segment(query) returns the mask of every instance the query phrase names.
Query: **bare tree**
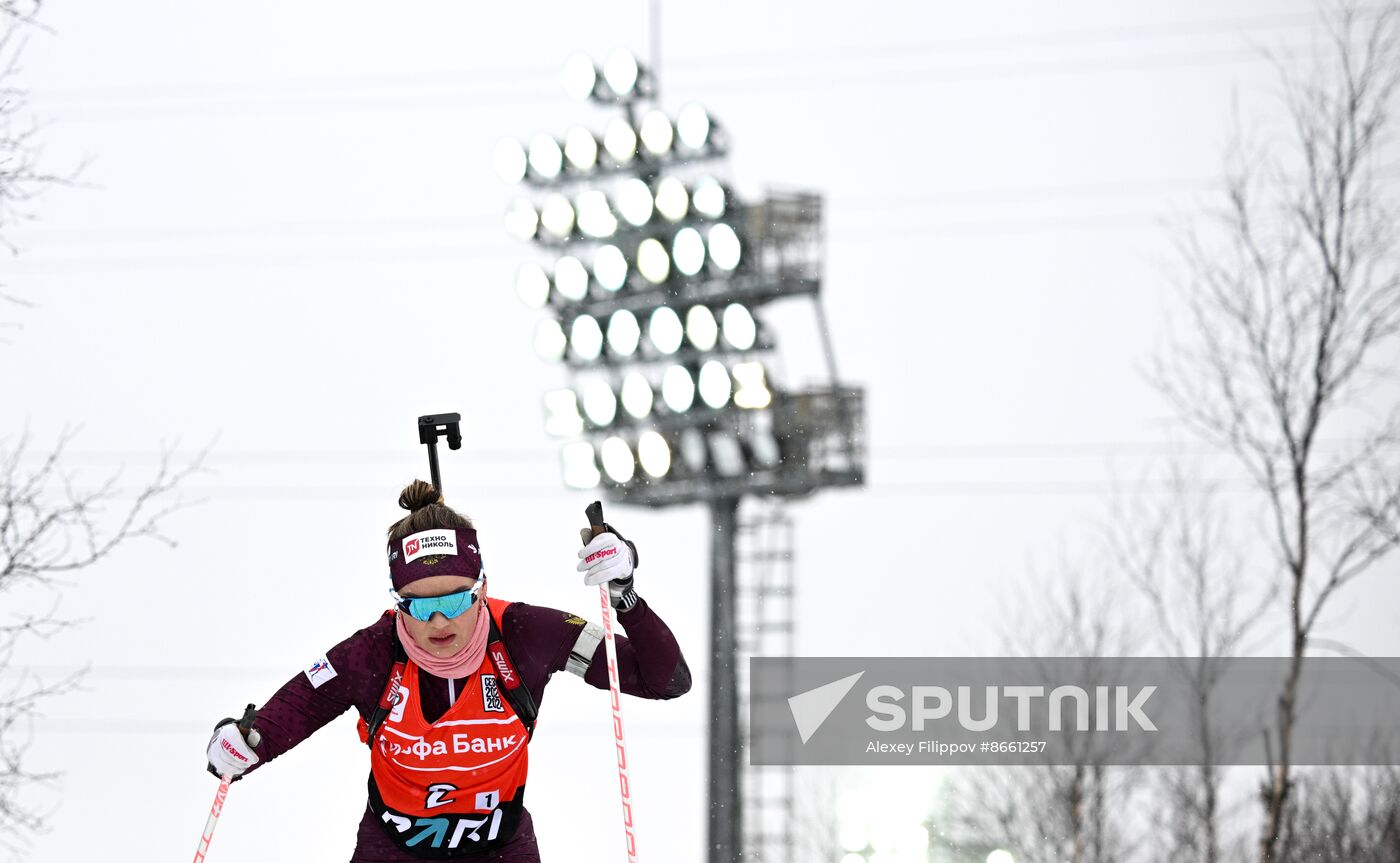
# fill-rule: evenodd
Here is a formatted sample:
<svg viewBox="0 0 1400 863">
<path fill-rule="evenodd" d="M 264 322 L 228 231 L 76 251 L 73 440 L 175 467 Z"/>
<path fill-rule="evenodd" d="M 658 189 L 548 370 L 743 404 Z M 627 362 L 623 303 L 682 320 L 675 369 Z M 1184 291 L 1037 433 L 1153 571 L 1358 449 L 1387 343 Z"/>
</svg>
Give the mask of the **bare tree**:
<svg viewBox="0 0 1400 863">
<path fill-rule="evenodd" d="M 1306 772 L 1296 781 L 1297 799 L 1290 811 L 1288 830 L 1292 837 L 1291 846 L 1296 858 L 1314 863 L 1400 863 L 1400 768 L 1393 766 L 1356 768 L 1326 768 Z"/>
<path fill-rule="evenodd" d="M 1238 656 L 1274 595 L 1251 585 L 1245 575 L 1244 560 L 1225 508 L 1218 501 L 1218 486 L 1189 479 L 1196 472 L 1174 459 L 1169 468 L 1169 494 L 1155 500 L 1142 496 L 1117 501 L 1107 531 L 1113 559 L 1146 601 L 1154 627 L 1150 632 L 1165 654 L 1171 657 L 1194 699 L 1192 706 L 1199 762 L 1195 767 L 1163 768 L 1155 773 L 1165 816 L 1163 832 L 1153 843 L 1156 858 L 1175 863 L 1218 863 L 1222 858 L 1222 790 L 1224 771 L 1218 764 L 1225 746 L 1231 745 L 1211 723 L 1210 709 L 1230 657 Z"/>
<path fill-rule="evenodd" d="M 1261 793 L 1265 818 L 1257 846 L 1260 863 L 1289 860 L 1281 839 L 1291 788 L 1291 753 L 1298 682 L 1310 637 L 1328 600 L 1400 544 L 1400 473 L 1394 469 L 1400 426 L 1394 408 L 1376 417 L 1378 388 L 1385 382 L 1384 364 L 1400 327 L 1400 280 L 1395 249 L 1395 214 L 1376 182 L 1400 72 L 1400 13 L 1394 5 L 1362 11 L 1349 3 L 1329 12 L 1326 47 L 1305 76 L 1279 63 L 1291 127 L 1286 150 L 1250 152 L 1234 159 L 1227 173 L 1228 204 L 1210 240 L 1195 231 L 1182 244 L 1188 276 L 1183 287 L 1193 327 L 1159 363 L 1157 379 L 1190 426 L 1213 442 L 1227 446 L 1264 496 L 1278 574 L 1287 593 L 1290 665 L 1268 741 L 1272 763 Z M 1345 442 L 1324 447 L 1330 435 Z"/>
<path fill-rule="evenodd" d="M 172 467 L 172 451 L 165 451 L 153 476 L 132 494 L 119 489 L 120 472 L 91 488 L 81 488 L 78 478 L 60 467 L 72 434 L 64 434 L 48 452 L 31 460 L 28 436 L 0 442 L 0 595 L 15 596 L 21 589 L 30 597 L 48 595 L 37 611 L 14 613 L 0 621 L 0 671 L 16 672 L 0 694 L 0 845 L 17 857 L 27 836 L 42 828 L 44 817 L 22 800 L 26 786 L 52 779 L 55 774 L 32 770 L 25 762 L 31 720 L 43 700 L 71 690 L 81 681 L 81 673 L 49 680 L 14 666 L 17 647 L 28 638 L 47 638 L 73 624 L 58 613 L 58 594 L 73 574 L 105 562 L 121 545 L 144 537 L 173 547 L 174 542 L 162 532 L 162 519 L 184 504 L 171 494 L 186 477 L 201 468 L 202 452 L 186 466 Z"/>
</svg>

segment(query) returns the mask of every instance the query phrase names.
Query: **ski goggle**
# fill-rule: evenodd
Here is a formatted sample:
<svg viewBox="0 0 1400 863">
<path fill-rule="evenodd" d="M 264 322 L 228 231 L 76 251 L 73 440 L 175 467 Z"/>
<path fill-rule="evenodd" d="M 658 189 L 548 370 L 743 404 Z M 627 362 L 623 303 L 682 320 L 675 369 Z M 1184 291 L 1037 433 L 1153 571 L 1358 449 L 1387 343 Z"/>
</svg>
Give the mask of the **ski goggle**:
<svg viewBox="0 0 1400 863">
<path fill-rule="evenodd" d="M 428 622 L 436 612 L 449 619 L 453 619 L 465 613 L 475 604 L 485 584 L 485 577 L 483 574 L 473 587 L 438 596 L 424 597 L 406 597 L 395 594 L 395 605 L 401 611 L 420 621 Z"/>
</svg>

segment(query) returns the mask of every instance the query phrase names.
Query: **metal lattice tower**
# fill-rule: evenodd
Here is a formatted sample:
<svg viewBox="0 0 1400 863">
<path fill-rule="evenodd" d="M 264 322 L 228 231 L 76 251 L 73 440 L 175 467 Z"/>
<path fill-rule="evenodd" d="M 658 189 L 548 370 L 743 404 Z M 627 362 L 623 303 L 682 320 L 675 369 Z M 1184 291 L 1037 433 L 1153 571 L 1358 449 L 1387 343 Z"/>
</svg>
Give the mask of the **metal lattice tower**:
<svg viewBox="0 0 1400 863">
<path fill-rule="evenodd" d="M 795 529 L 782 498 L 748 500 L 740 519 L 737 534 L 737 602 L 739 662 L 737 668 L 741 698 L 740 712 L 745 752 L 754 731 L 748 727 L 749 697 L 783 700 L 784 692 L 756 693 L 750 692 L 748 658 L 755 656 L 791 658 L 795 652 Z M 794 769 L 790 766 L 755 766 L 743 764 L 743 860 L 758 863 L 797 863 L 794 831 L 795 807 Z"/>
</svg>

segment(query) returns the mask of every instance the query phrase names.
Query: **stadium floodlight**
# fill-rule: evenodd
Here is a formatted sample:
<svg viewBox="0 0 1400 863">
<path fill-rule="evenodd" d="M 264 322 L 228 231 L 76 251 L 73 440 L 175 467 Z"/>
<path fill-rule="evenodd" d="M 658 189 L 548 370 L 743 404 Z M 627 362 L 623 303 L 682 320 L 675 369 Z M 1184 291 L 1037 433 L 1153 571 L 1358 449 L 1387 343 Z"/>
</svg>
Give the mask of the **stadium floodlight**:
<svg viewBox="0 0 1400 863">
<path fill-rule="evenodd" d="M 648 380 L 639 372 L 630 372 L 624 380 L 621 389 L 621 401 L 624 409 L 632 418 L 643 419 L 651 413 L 655 397 L 654 392 Z"/>
<path fill-rule="evenodd" d="M 652 478 L 662 478 L 669 472 L 671 461 L 670 447 L 662 436 L 654 430 L 648 430 L 641 435 L 637 446 L 638 458 L 644 471 Z"/>
<path fill-rule="evenodd" d="M 712 360 L 705 363 L 701 368 L 699 374 L 698 388 L 702 401 L 711 408 L 718 410 L 728 403 L 731 392 L 732 383 L 729 373 L 724 364 L 716 360 Z"/>
<path fill-rule="evenodd" d="M 572 98 L 578 101 L 585 101 L 594 94 L 598 79 L 597 70 L 592 60 L 586 54 L 576 53 L 570 57 L 563 68 L 562 79 L 565 91 Z"/>
<path fill-rule="evenodd" d="M 717 474 L 726 477 L 737 477 L 745 471 L 745 460 L 742 448 L 736 436 L 732 433 L 724 431 L 712 431 L 708 436 L 709 448 Z"/>
<path fill-rule="evenodd" d="M 617 119 L 610 123 L 604 135 L 604 148 L 607 152 L 618 165 L 625 165 L 630 164 L 635 156 L 637 147 L 637 136 L 635 131 L 625 119 Z"/>
<path fill-rule="evenodd" d="M 544 401 L 546 413 L 545 429 L 548 434 L 559 437 L 571 437 L 581 434 L 583 430 L 583 421 L 580 412 L 576 393 L 569 389 L 560 389 L 547 392 Z"/>
<path fill-rule="evenodd" d="M 650 189 L 644 180 L 633 178 L 624 182 L 617 192 L 616 201 L 618 211 L 628 223 L 635 227 L 641 227 L 651 220 L 654 209 L 654 202 Z"/>
<path fill-rule="evenodd" d="M 600 428 L 609 426 L 616 417 L 617 399 L 607 381 L 601 378 L 595 378 L 586 382 L 583 387 L 583 410 L 590 423 Z"/>
<path fill-rule="evenodd" d="M 677 115 L 676 130 L 681 143 L 686 149 L 697 152 L 704 150 L 710 141 L 712 125 L 708 112 L 697 103 L 689 103 L 683 107 Z"/>
<path fill-rule="evenodd" d="M 717 219 L 723 216 L 727 208 L 727 194 L 723 186 L 713 178 L 707 177 L 697 182 L 692 191 L 692 202 L 695 210 L 703 216 L 710 219 Z"/>
<path fill-rule="evenodd" d="M 663 306 L 654 310 L 650 318 L 648 330 L 649 339 L 656 350 L 665 355 L 672 355 L 680 348 L 684 333 L 684 328 L 677 313 L 669 307 Z"/>
<path fill-rule="evenodd" d="M 735 383 L 734 402 L 737 407 L 748 409 L 760 409 L 768 407 L 772 400 L 772 396 L 767 384 L 763 365 L 758 362 L 736 363 L 732 370 L 733 378 Z"/>
<path fill-rule="evenodd" d="M 747 308 L 741 304 L 735 303 L 726 307 L 722 314 L 722 332 L 725 340 L 729 345 L 738 350 L 750 350 L 756 342 L 757 328 L 756 322 Z"/>
<path fill-rule="evenodd" d="M 545 230 L 559 239 L 567 238 L 572 232 L 575 220 L 575 211 L 566 197 L 558 193 L 553 193 L 545 197 L 541 208 L 540 219 Z"/>
<path fill-rule="evenodd" d="M 578 195 L 575 202 L 578 224 L 580 231 L 591 238 L 600 239 L 612 236 L 617 230 L 617 221 L 611 210 L 606 197 L 601 190 L 587 190 Z"/>
<path fill-rule="evenodd" d="M 567 338 L 560 323 L 553 318 L 546 318 L 541 320 L 537 326 L 534 342 L 537 354 L 543 359 L 550 361 L 556 361 L 563 358 L 567 345 Z"/>
<path fill-rule="evenodd" d="M 566 484 L 576 489 L 588 489 L 596 487 L 602 479 L 597 466 L 594 449 L 588 442 L 576 441 L 565 445 L 561 451 L 561 457 L 563 469 L 563 477 Z"/>
<path fill-rule="evenodd" d="M 582 172 L 589 172 L 596 166 L 598 158 L 598 143 L 592 132 L 582 126 L 575 126 L 568 132 L 565 139 L 564 154 L 573 169 Z"/>
<path fill-rule="evenodd" d="M 640 326 L 634 314 L 630 310 L 622 309 L 614 312 L 610 318 L 607 333 L 607 339 L 608 345 L 614 355 L 621 357 L 631 356 L 636 350 L 640 341 Z"/>
<path fill-rule="evenodd" d="M 531 202 L 524 198 L 517 198 L 507 212 L 504 220 L 507 231 L 518 238 L 527 240 L 535 237 L 538 232 L 540 221 L 540 216 Z"/>
<path fill-rule="evenodd" d="M 728 272 L 737 268 L 741 257 L 741 243 L 734 229 L 729 224 L 721 223 L 711 227 L 708 232 L 708 243 L 710 258 L 720 269 Z"/>
<path fill-rule="evenodd" d="M 658 183 L 655 198 L 656 207 L 663 217 L 672 222 L 678 222 L 684 218 L 688 210 L 688 194 L 684 185 L 679 179 L 667 176 Z"/>
<path fill-rule="evenodd" d="M 640 242 L 637 253 L 637 267 L 642 276 L 648 281 L 654 284 L 661 284 L 669 277 L 670 257 L 664 246 L 656 238 L 648 238 Z"/>
<path fill-rule="evenodd" d="M 600 327 L 596 319 L 589 315 L 581 315 L 575 318 L 571 327 L 569 340 L 575 355 L 581 360 L 595 360 L 600 356 L 603 343 L 603 335 Z"/>
<path fill-rule="evenodd" d="M 682 365 L 671 365 L 664 372 L 662 382 L 662 398 L 668 409 L 677 414 L 684 413 L 693 405 L 695 393 L 695 384 L 690 372 Z"/>
<path fill-rule="evenodd" d="M 554 265 L 554 286 L 561 296 L 573 301 L 581 301 L 587 296 L 589 279 L 587 270 L 579 259 L 570 255 L 565 255 L 557 259 Z"/>
<path fill-rule="evenodd" d="M 777 468 L 782 462 L 781 446 L 773 432 L 773 417 L 770 411 L 759 411 L 752 414 L 752 428 L 746 433 L 746 442 L 755 463 L 761 468 Z"/>
<path fill-rule="evenodd" d="M 601 287 L 608 291 L 614 292 L 619 290 L 626 284 L 628 269 L 628 264 L 625 256 L 617 246 L 611 245 L 603 245 L 595 252 L 593 260 L 593 275 Z"/>
<path fill-rule="evenodd" d="M 528 167 L 528 158 L 525 150 L 519 141 L 512 138 L 508 138 L 500 140 L 495 148 L 494 162 L 497 173 L 505 181 L 509 183 L 519 183 L 525 178 Z"/>
<path fill-rule="evenodd" d="M 635 473 L 636 463 L 630 448 L 624 439 L 617 436 L 606 438 L 600 449 L 601 458 L 605 472 L 610 480 L 619 484 L 624 484 L 631 481 Z"/>
<path fill-rule="evenodd" d="M 524 304 L 531 308 L 538 309 L 543 308 L 548 301 L 550 288 L 550 280 L 542 267 L 534 263 L 527 263 L 518 270 L 516 281 L 516 290 L 518 296 Z"/>
<path fill-rule="evenodd" d="M 693 346 L 700 351 L 708 351 L 714 349 L 717 343 L 718 335 L 718 325 L 713 313 L 707 306 L 699 305 L 692 307 L 686 314 L 686 334 Z"/>
<path fill-rule="evenodd" d="M 670 151 L 674 138 L 674 131 L 670 120 L 661 110 L 652 110 L 643 117 L 640 126 L 640 137 L 643 145 L 647 151 L 656 156 L 664 156 Z"/>
<path fill-rule="evenodd" d="M 610 53 L 604 62 L 603 77 L 612 93 L 620 99 L 630 98 L 637 86 L 640 75 L 640 68 L 636 57 L 629 51 L 619 48 Z"/>
<path fill-rule="evenodd" d="M 695 228 L 687 227 L 677 232 L 672 244 L 672 255 L 678 272 L 686 276 L 694 276 L 700 272 L 704 265 L 705 255 L 705 244 L 700 234 Z"/>
<path fill-rule="evenodd" d="M 707 461 L 707 449 L 702 432 L 698 428 L 690 427 L 682 431 L 678 442 L 682 461 L 689 473 L 697 475 L 704 471 Z"/>
<path fill-rule="evenodd" d="M 563 166 L 563 154 L 557 141 L 552 137 L 546 134 L 537 134 L 531 141 L 528 155 L 529 165 L 536 175 L 546 180 L 552 180 L 558 176 Z"/>
</svg>

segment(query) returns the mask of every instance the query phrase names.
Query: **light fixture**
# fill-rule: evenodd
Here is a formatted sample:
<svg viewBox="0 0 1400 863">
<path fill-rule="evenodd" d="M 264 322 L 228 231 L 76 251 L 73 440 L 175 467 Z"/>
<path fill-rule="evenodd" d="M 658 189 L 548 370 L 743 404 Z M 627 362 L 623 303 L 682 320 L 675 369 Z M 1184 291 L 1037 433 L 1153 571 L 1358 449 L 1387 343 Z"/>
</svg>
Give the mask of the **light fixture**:
<svg viewBox="0 0 1400 863">
<path fill-rule="evenodd" d="M 525 305 L 536 309 L 543 308 L 548 301 L 550 286 L 549 278 L 542 267 L 534 263 L 527 263 L 519 269 L 516 279 L 516 287 L 517 295 Z"/>
<path fill-rule="evenodd" d="M 603 68 L 603 76 L 608 86 L 617 97 L 625 99 L 631 95 L 636 87 L 640 74 L 640 70 L 637 60 L 631 52 L 620 48 L 613 51 L 606 59 Z"/>
<path fill-rule="evenodd" d="M 624 255 L 618 247 L 611 245 L 603 245 L 595 252 L 593 262 L 593 270 L 594 276 L 600 286 L 609 291 L 616 291 L 622 288 L 626 282 L 628 267 L 627 261 Z"/>
<path fill-rule="evenodd" d="M 677 116 L 676 128 L 679 139 L 683 146 L 692 151 L 702 151 L 709 142 L 712 124 L 708 113 L 700 104 L 690 103 L 682 108 Z"/>
<path fill-rule="evenodd" d="M 674 139 L 674 134 L 670 119 L 661 110 L 651 110 L 644 116 L 640 125 L 640 137 L 643 145 L 647 151 L 656 156 L 664 156 L 670 149 Z"/>
<path fill-rule="evenodd" d="M 723 186 L 713 178 L 707 177 L 696 183 L 692 191 L 692 203 L 697 212 L 710 219 L 717 219 L 723 216 L 727 207 L 727 194 Z"/>
<path fill-rule="evenodd" d="M 685 367 L 678 365 L 673 365 L 668 367 L 663 375 L 662 384 L 662 398 L 668 409 L 678 414 L 689 410 L 693 403 L 695 394 L 695 386 L 691 375 Z"/>
<path fill-rule="evenodd" d="M 603 342 L 603 334 L 596 319 L 589 315 L 581 315 L 574 319 L 570 332 L 570 343 L 576 357 L 585 360 L 594 360 L 600 356 Z"/>
<path fill-rule="evenodd" d="M 671 461 L 670 447 L 662 436 L 654 430 L 649 430 L 641 435 L 638 444 L 638 458 L 644 471 L 652 478 L 661 478 L 669 472 Z"/>
<path fill-rule="evenodd" d="M 782 459 L 780 445 L 772 431 L 772 417 L 769 411 L 760 411 L 752 415 L 755 420 L 754 427 L 747 432 L 746 440 L 755 463 L 760 467 L 770 469 L 778 467 Z"/>
<path fill-rule="evenodd" d="M 686 334 L 693 346 L 699 350 L 706 351 L 712 350 L 716 346 L 718 335 L 718 326 L 713 313 L 708 307 L 701 305 L 692 307 L 686 314 Z"/>
<path fill-rule="evenodd" d="M 679 439 L 679 447 L 683 464 L 691 474 L 699 474 L 704 471 L 707 461 L 707 449 L 702 432 L 698 428 L 691 427 L 683 430 Z"/>
<path fill-rule="evenodd" d="M 551 180 L 558 176 L 562 168 L 563 160 L 563 154 L 557 141 L 552 137 L 546 134 L 538 134 L 531 140 L 528 156 L 530 168 L 540 177 L 547 180 Z"/>
<path fill-rule="evenodd" d="M 541 210 L 540 220 L 545 230 L 559 239 L 567 238 L 574 228 L 575 214 L 573 207 L 563 195 L 558 193 L 552 193 L 545 198 Z"/>
<path fill-rule="evenodd" d="M 507 231 L 518 238 L 527 240 L 532 238 L 537 234 L 540 222 L 540 217 L 530 200 L 523 198 L 517 198 L 507 212 L 505 218 L 505 226 Z"/>
<path fill-rule="evenodd" d="M 742 448 L 734 434 L 723 431 L 711 431 L 708 436 L 709 450 L 714 462 L 716 472 L 722 476 L 729 477 L 740 476 L 745 470 L 745 461 Z"/>
<path fill-rule="evenodd" d="M 569 389 L 560 389 L 547 392 L 544 399 L 546 414 L 545 429 L 548 434 L 559 437 L 570 437 L 580 434 L 583 430 L 583 421 L 581 417 L 576 393 Z"/>
<path fill-rule="evenodd" d="M 567 346 L 567 339 L 561 325 L 554 318 L 547 318 L 540 321 L 536 329 L 534 344 L 538 355 L 545 360 L 556 361 L 563 357 Z"/>
<path fill-rule="evenodd" d="M 617 399 L 607 381 L 601 378 L 594 378 L 586 382 L 583 387 L 583 411 L 589 422 L 598 427 L 605 427 L 611 424 L 615 418 L 617 409 Z"/>
<path fill-rule="evenodd" d="M 498 142 L 494 155 L 494 162 L 497 173 L 505 181 L 509 183 L 517 183 L 523 180 L 526 174 L 528 163 L 526 151 L 519 141 L 512 138 L 506 138 Z"/>
<path fill-rule="evenodd" d="M 632 178 L 623 183 L 617 194 L 617 207 L 619 212 L 627 222 L 636 227 L 642 227 L 652 218 L 654 203 L 650 189 L 642 179 Z"/>
<path fill-rule="evenodd" d="M 604 135 L 604 148 L 616 163 L 620 165 L 627 165 L 633 160 L 637 147 L 637 136 L 630 124 L 625 119 L 615 119 L 608 127 Z"/>
<path fill-rule="evenodd" d="M 575 202 L 579 229 L 586 235 L 595 239 L 610 237 L 617 230 L 617 221 L 610 208 L 604 192 L 597 190 L 588 190 L 579 194 Z"/>
<path fill-rule="evenodd" d="M 572 488 L 587 489 L 596 487 L 602 479 L 597 467 L 593 446 L 586 442 L 579 441 L 565 444 L 561 451 L 564 482 Z"/>
<path fill-rule="evenodd" d="M 755 345 L 757 328 L 753 317 L 746 307 L 736 302 L 726 307 L 722 314 L 722 331 L 725 341 L 734 348 L 738 350 L 749 350 Z"/>
<path fill-rule="evenodd" d="M 672 244 L 672 255 L 678 271 L 685 276 L 693 276 L 699 273 L 703 267 L 705 255 L 705 248 L 703 240 L 699 232 L 695 228 L 687 227 L 677 232 Z"/>
<path fill-rule="evenodd" d="M 577 125 L 569 131 L 565 139 L 564 153 L 570 165 L 576 170 L 583 172 L 591 171 L 596 165 L 598 157 L 598 143 L 593 134 L 587 129 Z"/>
<path fill-rule="evenodd" d="M 731 380 L 728 371 L 722 363 L 714 359 L 705 363 L 701 368 L 699 374 L 698 389 L 702 400 L 707 406 L 717 410 L 727 405 L 731 392 Z"/>
<path fill-rule="evenodd" d="M 654 284 L 661 284 L 669 277 L 670 259 L 664 246 L 654 238 L 648 238 L 640 242 L 637 253 L 637 266 L 639 271 L 646 280 Z"/>
<path fill-rule="evenodd" d="M 634 477 L 636 464 L 631 451 L 625 440 L 620 437 L 614 436 L 606 439 L 602 444 L 600 454 L 604 469 L 609 479 L 621 485 L 628 482 Z"/>
<path fill-rule="evenodd" d="M 741 255 L 741 246 L 739 238 L 731 226 L 721 222 L 711 227 L 708 232 L 708 243 L 710 258 L 721 270 L 732 271 L 738 266 Z"/>
<path fill-rule="evenodd" d="M 663 306 L 654 310 L 650 318 L 648 332 L 651 343 L 661 354 L 669 355 L 674 353 L 680 348 L 684 333 L 684 329 L 679 317 L 673 309 Z"/>
<path fill-rule="evenodd" d="M 683 183 L 677 178 L 667 176 L 658 183 L 655 198 L 656 209 L 669 221 L 676 222 L 684 218 L 688 209 L 688 194 Z"/>
<path fill-rule="evenodd" d="M 732 372 L 735 385 L 734 402 L 737 407 L 748 409 L 761 409 L 766 407 L 772 402 L 772 396 L 767 384 L 763 365 L 757 361 L 734 364 Z"/>
<path fill-rule="evenodd" d="M 613 313 L 609 320 L 607 335 L 608 346 L 615 355 L 623 357 L 632 355 L 637 349 L 640 339 L 640 327 L 634 314 L 630 310 L 622 309 Z"/>
<path fill-rule="evenodd" d="M 587 271 L 580 260 L 570 255 L 565 255 L 556 260 L 553 273 L 554 277 L 554 285 L 559 294 L 569 300 L 576 301 L 582 300 L 587 296 L 589 279 Z"/>
<path fill-rule="evenodd" d="M 654 403 L 654 393 L 648 380 L 639 372 L 631 372 L 625 377 L 621 390 L 621 401 L 624 409 L 632 418 L 643 419 L 650 414 Z"/>
<path fill-rule="evenodd" d="M 596 68 L 590 58 L 586 54 L 578 53 L 570 57 L 563 68 L 562 80 L 566 93 L 572 98 L 579 101 L 587 100 L 595 91 L 598 76 Z"/>
</svg>

